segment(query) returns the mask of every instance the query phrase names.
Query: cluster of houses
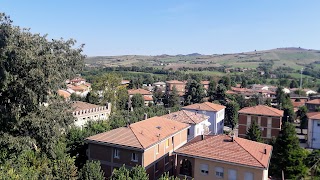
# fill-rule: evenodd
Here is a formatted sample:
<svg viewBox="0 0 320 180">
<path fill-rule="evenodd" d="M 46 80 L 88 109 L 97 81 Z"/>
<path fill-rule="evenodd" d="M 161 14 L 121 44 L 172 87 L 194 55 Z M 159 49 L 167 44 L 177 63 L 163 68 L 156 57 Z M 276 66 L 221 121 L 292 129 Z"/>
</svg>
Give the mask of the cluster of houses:
<svg viewBox="0 0 320 180">
<path fill-rule="evenodd" d="M 268 173 L 269 163 L 272 152 L 272 146 L 265 144 L 252 141 L 232 135 L 227 135 L 223 134 L 223 128 L 225 112 L 225 106 L 206 102 L 184 106 L 180 111 L 167 114 L 159 117 L 145 118 L 144 120 L 119 128 L 92 136 L 87 138 L 88 148 L 87 155 L 90 160 L 97 160 L 101 162 L 101 166 L 107 177 L 112 176 L 112 171 L 124 165 L 129 169 L 139 164 L 146 169 L 150 179 L 158 179 L 163 173 L 167 172 L 178 177 L 192 179 L 242 179 L 251 180 L 260 179 L 264 180 L 268 179 Z M 266 118 L 260 114 L 262 124 L 266 123 L 266 132 L 269 132 L 268 128 L 272 130 L 273 122 L 269 128 L 268 119 L 269 113 L 275 111 L 271 107 L 265 114 Z M 245 116 L 257 116 L 255 111 L 245 110 Z M 247 124 L 245 124 L 242 128 L 247 129 Z M 277 132 L 271 135 L 277 135 Z M 279 125 L 274 123 L 276 127 Z M 269 138 L 266 134 L 265 138 Z"/>
<path fill-rule="evenodd" d="M 70 80 L 69 79 L 65 81 L 66 85 L 66 89 L 59 89 L 57 93 L 68 101 L 73 93 L 77 95 L 78 96 L 82 97 L 86 97 L 89 92 L 91 91 L 91 84 L 87 82 L 86 81 L 83 77 L 82 79 L 80 76 Z"/>
<path fill-rule="evenodd" d="M 90 160 L 99 160 L 106 177 L 110 177 L 114 169 L 120 168 L 123 164 L 129 169 L 139 164 L 146 169 L 150 179 L 157 179 L 165 172 L 178 177 L 190 179 L 240 179 L 253 180 L 258 179 L 267 180 L 270 159 L 272 152 L 272 146 L 245 139 L 246 133 L 254 120 L 261 129 L 263 139 L 268 140 L 278 136 L 282 126 L 284 111 L 264 105 L 248 107 L 239 110 L 239 120 L 237 132 L 224 133 L 225 106 L 207 102 L 182 107 L 180 111 L 170 112 L 166 115 L 148 118 L 146 114 L 144 120 L 89 137 L 85 140 L 88 145 L 87 155 Z M 314 98 L 297 96 L 291 96 L 293 104 L 297 107 L 304 105 L 309 109 L 308 118 L 308 148 L 320 149 L 320 112 L 316 112 L 320 109 L 320 97 L 314 95 Z M 89 121 L 102 120 L 107 120 L 111 112 L 111 105 L 101 106 L 79 101 L 72 102 L 73 114 L 76 118 L 75 125 L 81 127 Z M 271 86 L 267 88 L 260 85 L 253 85 L 248 88 L 233 87 L 228 93 L 247 94 L 250 99 L 250 94 L 259 93 L 268 98 L 275 95 L 276 87 Z M 186 82 L 173 80 L 171 81 L 154 83 L 151 87 L 156 87 L 164 92 L 170 94 L 175 86 L 180 96 L 184 96 Z M 132 89 L 127 91 L 130 98 L 135 94 L 142 94 L 146 105 L 153 102 L 152 89 Z M 83 86 L 90 87 L 83 78 L 75 78 L 67 84 L 67 88 Z M 207 90 L 209 85 L 209 81 L 201 81 Z M 129 81 L 123 81 L 121 85 L 126 85 Z M 63 91 L 71 93 L 69 89 Z M 65 93 L 60 94 L 65 97 Z M 90 91 L 90 88 L 85 90 Z"/>
</svg>

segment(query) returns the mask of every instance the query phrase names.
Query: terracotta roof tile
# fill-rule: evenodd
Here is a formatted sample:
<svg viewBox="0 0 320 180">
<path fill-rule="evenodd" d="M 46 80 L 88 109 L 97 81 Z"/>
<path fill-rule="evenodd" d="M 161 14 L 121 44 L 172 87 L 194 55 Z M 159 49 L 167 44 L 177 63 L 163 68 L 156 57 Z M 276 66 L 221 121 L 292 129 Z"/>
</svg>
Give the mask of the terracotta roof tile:
<svg viewBox="0 0 320 180">
<path fill-rule="evenodd" d="M 179 111 L 162 116 L 163 117 L 167 119 L 174 120 L 182 123 L 193 124 L 197 124 L 205 120 L 209 119 L 209 116 L 184 110 L 180 110 L 182 111 Z"/>
<path fill-rule="evenodd" d="M 225 106 L 221 105 L 208 102 L 203 102 L 205 103 L 198 103 L 190 105 L 189 105 L 181 108 L 184 109 L 200 110 L 205 111 L 219 111 L 226 108 Z"/>
<path fill-rule="evenodd" d="M 70 97 L 71 95 L 68 91 L 62 90 L 61 89 L 57 91 L 58 95 L 64 97 L 66 99 Z"/>
<path fill-rule="evenodd" d="M 128 94 L 131 95 L 137 94 L 148 95 L 152 95 L 152 93 L 151 92 L 144 89 L 130 89 L 129 91 L 128 89 Z"/>
<path fill-rule="evenodd" d="M 293 106 L 296 107 L 300 107 L 305 105 L 305 102 L 301 101 L 303 102 L 292 102 Z"/>
<path fill-rule="evenodd" d="M 102 107 L 104 106 L 101 106 L 97 105 L 84 102 L 80 101 L 76 101 L 71 104 L 72 108 L 74 108 L 74 111 L 77 111 L 90 109 Z"/>
<path fill-rule="evenodd" d="M 320 105 L 320 99 L 313 99 L 315 100 L 308 101 L 305 103 L 309 104 L 313 104 Z"/>
<path fill-rule="evenodd" d="M 261 168 L 268 168 L 269 162 L 271 156 L 272 146 L 266 144 L 260 143 L 237 137 L 235 137 L 233 142 L 230 137 L 226 135 L 206 135 L 203 140 L 198 136 L 177 150 L 175 152 L 181 155 L 185 155 L 189 156 L 205 158 L 218 161 L 222 161 L 230 163 Z M 267 153 L 264 154 L 265 148 Z"/>
<path fill-rule="evenodd" d="M 309 112 L 311 113 L 307 113 L 307 117 L 310 119 L 315 119 L 320 120 L 320 112 Z"/>
<path fill-rule="evenodd" d="M 281 110 L 267 106 L 263 105 L 258 105 L 256 106 L 250 107 L 246 107 L 238 111 L 238 113 L 248 114 L 263 115 L 269 116 L 282 117 L 284 112 Z"/>
<path fill-rule="evenodd" d="M 153 98 L 148 96 L 143 96 L 144 100 L 147 101 L 153 101 Z"/>
<path fill-rule="evenodd" d="M 168 137 L 169 136 L 189 127 L 191 127 L 187 124 L 178 122 L 163 118 L 164 117 L 153 117 L 148 119 L 134 123 L 126 127 L 118 128 L 107 132 L 92 136 L 87 138 L 87 141 L 94 141 L 102 143 L 115 144 L 119 145 L 132 147 L 136 148 L 145 149 Z M 124 132 L 127 135 L 123 135 Z"/>
</svg>

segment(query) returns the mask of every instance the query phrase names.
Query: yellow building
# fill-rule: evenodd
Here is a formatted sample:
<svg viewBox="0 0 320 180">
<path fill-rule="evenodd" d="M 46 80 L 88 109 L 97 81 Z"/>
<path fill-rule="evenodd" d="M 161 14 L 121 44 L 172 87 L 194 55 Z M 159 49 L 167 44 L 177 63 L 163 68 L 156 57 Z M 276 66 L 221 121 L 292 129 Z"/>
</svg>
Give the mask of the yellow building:
<svg viewBox="0 0 320 180">
<path fill-rule="evenodd" d="M 215 179 L 220 180 L 268 180 L 268 172 L 269 164 L 272 152 L 272 146 L 265 144 L 256 142 L 241 138 L 224 135 L 200 135 L 195 138 L 174 152 L 177 154 L 177 164 L 176 175 L 181 178 L 186 176 L 190 179 L 193 178 L 196 180 L 211 180 Z"/>
</svg>

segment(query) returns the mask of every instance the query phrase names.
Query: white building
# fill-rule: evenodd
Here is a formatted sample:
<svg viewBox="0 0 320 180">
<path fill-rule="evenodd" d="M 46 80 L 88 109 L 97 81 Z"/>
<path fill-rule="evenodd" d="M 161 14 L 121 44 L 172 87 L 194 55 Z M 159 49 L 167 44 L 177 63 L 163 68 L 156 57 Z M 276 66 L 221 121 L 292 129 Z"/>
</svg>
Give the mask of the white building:
<svg viewBox="0 0 320 180">
<path fill-rule="evenodd" d="M 209 116 L 195 112 L 194 112 L 183 110 L 180 111 L 168 114 L 161 117 L 165 117 L 164 118 L 185 123 L 190 125 L 190 127 L 187 132 L 187 141 L 189 141 L 193 139 L 195 137 L 199 135 L 206 135 L 210 133 L 209 128 L 211 124 L 209 121 Z"/>
<path fill-rule="evenodd" d="M 208 102 L 203 102 L 205 103 L 200 103 L 194 104 L 187 106 L 181 108 L 184 110 L 190 111 L 194 113 L 196 113 L 195 112 L 209 116 L 209 121 L 211 124 L 209 129 L 211 132 L 211 134 L 221 134 L 223 133 L 224 121 L 225 113 L 225 109 L 226 107 L 221 105 Z"/>
<path fill-rule="evenodd" d="M 73 113 L 74 117 L 78 118 L 75 121 L 75 125 L 79 127 L 83 127 L 88 121 L 107 120 L 111 112 L 111 105 L 109 102 L 108 106 L 101 106 L 84 102 L 78 101 L 76 101 L 72 103 Z"/>
<path fill-rule="evenodd" d="M 308 147 L 314 149 L 320 149 L 320 112 L 311 112 L 307 114 L 308 118 L 308 138 L 307 143 L 308 141 Z"/>
</svg>

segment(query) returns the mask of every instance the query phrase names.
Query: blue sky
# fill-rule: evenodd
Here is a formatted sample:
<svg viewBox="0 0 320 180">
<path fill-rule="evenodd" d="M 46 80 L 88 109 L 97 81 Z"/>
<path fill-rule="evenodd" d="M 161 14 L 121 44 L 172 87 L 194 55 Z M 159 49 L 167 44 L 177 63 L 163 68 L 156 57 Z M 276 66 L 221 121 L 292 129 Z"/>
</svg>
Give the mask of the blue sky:
<svg viewBox="0 0 320 180">
<path fill-rule="evenodd" d="M 8 0 L 0 0 L 0 12 L 4 12 L 11 17 L 15 25 L 31 28 L 33 33 L 48 34 L 52 38 L 76 39 L 80 43 L 85 43 L 84 53 L 89 56 L 137 54 L 145 55 L 168 54 L 185 54 L 198 52 L 204 54 L 227 53 L 269 49 L 280 47 L 301 47 L 313 49 L 320 49 L 320 25 L 319 21 L 320 15 L 320 1 L 276 0 L 249 0 L 241 1 L 237 0 L 231 1 L 219 0 L 162 0 L 158 1 L 144 0 L 118 0 L 114 1 L 100 0 L 93 1 L 85 0 L 60 0 L 48 1 L 32 0 L 28 1 Z"/>
</svg>

